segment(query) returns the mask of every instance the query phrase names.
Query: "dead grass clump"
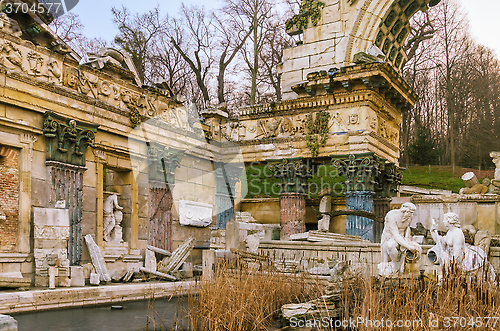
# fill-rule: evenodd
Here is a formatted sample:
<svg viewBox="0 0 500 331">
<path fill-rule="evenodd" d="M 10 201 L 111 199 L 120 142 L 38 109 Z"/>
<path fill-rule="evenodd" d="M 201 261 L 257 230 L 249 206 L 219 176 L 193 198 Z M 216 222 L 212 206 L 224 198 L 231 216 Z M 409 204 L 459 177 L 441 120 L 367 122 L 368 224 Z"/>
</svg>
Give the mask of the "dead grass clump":
<svg viewBox="0 0 500 331">
<path fill-rule="evenodd" d="M 209 330 L 214 331 L 263 330 L 270 326 L 273 320 L 279 318 L 280 307 L 285 304 L 304 302 L 321 295 L 321 290 L 325 287 L 320 285 L 311 276 L 304 273 L 286 274 L 277 272 L 270 263 L 265 261 L 246 263 L 242 260 L 235 262 L 224 261 L 218 264 L 211 281 L 200 285 L 198 294 L 190 298 L 189 311 L 191 318 L 192 330 L 200 331 Z"/>
<path fill-rule="evenodd" d="M 344 293 L 342 305 L 344 309 L 341 320 L 350 319 L 364 321 L 356 325 L 356 329 L 363 330 L 371 330 L 382 321 L 385 328 L 391 329 L 387 323 L 391 324 L 393 329 L 402 329 L 397 327 L 395 323 L 401 323 L 402 328 L 414 330 L 448 329 L 475 330 L 479 328 L 489 330 L 500 330 L 500 292 L 497 286 L 487 281 L 488 272 L 484 269 L 472 274 L 464 272 L 455 264 L 443 271 L 444 275 L 441 282 L 437 283 L 423 276 L 415 278 L 380 278 L 354 277 L 344 282 L 343 288 L 347 289 Z"/>
</svg>

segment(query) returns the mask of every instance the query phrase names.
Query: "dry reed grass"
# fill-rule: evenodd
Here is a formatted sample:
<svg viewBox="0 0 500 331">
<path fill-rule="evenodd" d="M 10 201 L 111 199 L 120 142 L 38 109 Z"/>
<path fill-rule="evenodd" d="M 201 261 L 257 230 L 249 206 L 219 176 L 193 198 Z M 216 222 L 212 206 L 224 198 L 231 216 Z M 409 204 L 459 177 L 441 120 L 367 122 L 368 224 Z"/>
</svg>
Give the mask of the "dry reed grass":
<svg viewBox="0 0 500 331">
<path fill-rule="evenodd" d="M 344 282 L 342 287 L 346 289 L 342 298 L 343 314 L 338 320 L 361 319 L 365 321 L 356 325 L 356 330 L 373 330 L 382 328 L 376 326 L 377 321 L 384 321 L 382 329 L 431 330 L 500 330 L 500 292 L 498 287 L 487 281 L 488 271 L 485 269 L 473 274 L 463 272 L 455 263 L 448 268 L 444 268 L 442 281 L 438 283 L 421 275 L 415 278 L 399 278 L 391 279 L 374 277 L 354 276 Z M 398 321 L 402 321 L 403 327 L 394 327 Z M 387 327 L 389 319 L 393 327 Z M 335 329 L 326 326 L 325 330 Z"/>
<path fill-rule="evenodd" d="M 493 319 L 500 317 L 500 290 L 486 281 L 486 270 L 473 274 L 466 274 L 454 263 L 449 269 L 443 270 L 444 276 L 440 284 L 422 275 L 418 277 L 389 279 L 374 277 L 366 277 L 359 274 L 351 275 L 338 286 L 344 289 L 340 304 L 342 314 L 338 321 L 361 318 L 366 322 L 356 325 L 356 330 L 371 330 L 382 329 L 372 324 L 377 321 L 392 321 L 392 327 L 383 329 L 400 330 L 500 330 L 500 320 Z M 211 331 L 269 330 L 269 326 L 280 317 L 280 307 L 284 304 L 306 302 L 324 295 L 325 286 L 306 273 L 285 274 L 277 272 L 268 264 L 262 262 L 246 265 L 240 261 L 235 265 L 227 261 L 218 265 L 211 281 L 201 285 L 199 293 L 190 298 L 189 309 L 192 330 L 198 331 L 213 330 Z M 396 321 L 411 322 L 411 326 L 396 327 Z M 317 324 L 317 330 L 332 330 L 336 328 Z M 327 311 L 320 319 L 327 317 L 330 321 L 330 315 Z"/>
<path fill-rule="evenodd" d="M 201 284 L 197 295 L 190 298 L 189 308 L 192 330 L 201 331 L 209 330 L 214 331 L 229 330 L 233 331 L 244 330 L 266 330 L 274 320 L 279 319 L 280 309 L 283 304 L 305 302 L 321 295 L 325 287 L 319 284 L 317 280 L 305 273 L 286 274 L 277 272 L 269 261 L 251 262 L 249 263 L 237 258 L 236 262 L 227 260 L 218 263 L 211 281 Z"/>
</svg>

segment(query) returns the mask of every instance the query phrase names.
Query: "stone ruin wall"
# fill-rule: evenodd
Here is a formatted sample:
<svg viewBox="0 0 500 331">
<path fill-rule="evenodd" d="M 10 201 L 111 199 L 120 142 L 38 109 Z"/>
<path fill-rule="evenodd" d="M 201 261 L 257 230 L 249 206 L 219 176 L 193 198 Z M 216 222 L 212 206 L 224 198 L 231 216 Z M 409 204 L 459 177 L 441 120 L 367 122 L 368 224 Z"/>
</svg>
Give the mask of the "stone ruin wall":
<svg viewBox="0 0 500 331">
<path fill-rule="evenodd" d="M 96 235 L 96 240 L 102 248 L 102 206 L 104 195 L 103 174 L 107 169 L 119 175 L 114 182 L 109 183 L 110 189 L 121 194 L 120 204 L 125 205 L 124 239 L 129 243 L 132 255 L 144 250 L 150 237 L 149 210 L 151 181 L 148 176 L 147 148 L 144 142 L 145 138 L 133 132 L 133 128 L 143 121 L 148 141 L 153 141 L 167 147 L 185 151 L 185 155 L 173 174 L 177 183 L 173 189 L 172 224 L 170 249 L 175 249 L 184 239 L 195 233 L 200 245 L 208 241 L 208 229 L 188 229 L 178 224 L 178 203 L 184 199 L 215 205 L 215 197 L 207 192 L 215 190 L 212 161 L 218 147 L 209 147 L 199 124 L 187 122 L 186 110 L 168 91 L 155 88 L 140 88 L 135 85 L 132 73 L 112 63 L 106 63 L 102 70 L 86 65 L 80 65 L 74 60 L 5 32 L 0 32 L 0 78 L 1 84 L 0 99 L 6 105 L 0 117 L 0 145 L 18 151 L 17 204 L 9 200 L 8 205 L 19 206 L 18 220 L 12 217 L 13 210 L 6 210 L 8 222 L 0 235 L 0 250 L 16 253 L 17 268 L 26 276 L 33 275 L 34 269 L 30 258 L 33 235 L 31 231 L 32 207 L 53 208 L 59 199 L 74 205 L 81 218 L 81 238 L 87 234 Z M 49 157 L 47 146 L 49 142 L 44 126 L 48 112 L 54 114 L 52 119 L 69 126 L 75 119 L 77 128 L 95 125 L 94 146 L 89 146 L 80 158 L 83 166 L 56 170 L 58 163 L 46 163 Z M 129 137 L 143 143 L 138 150 L 129 150 Z M 81 263 L 89 262 L 88 252 L 82 242 Z M 79 193 L 79 202 L 70 202 L 69 192 Z M 0 157 L 1 167 L 14 166 L 4 157 Z M 7 172 L 1 172 L 0 179 L 7 179 Z M 9 199 L 16 199 L 15 192 L 10 192 Z M 161 124 L 147 122 L 155 118 Z"/>
</svg>

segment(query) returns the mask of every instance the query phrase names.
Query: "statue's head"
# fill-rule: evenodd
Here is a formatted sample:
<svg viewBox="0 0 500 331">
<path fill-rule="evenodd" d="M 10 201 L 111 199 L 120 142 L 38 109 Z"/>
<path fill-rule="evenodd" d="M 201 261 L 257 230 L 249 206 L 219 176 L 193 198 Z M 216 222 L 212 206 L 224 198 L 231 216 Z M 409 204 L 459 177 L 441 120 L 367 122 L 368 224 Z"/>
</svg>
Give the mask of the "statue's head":
<svg viewBox="0 0 500 331">
<path fill-rule="evenodd" d="M 449 229 L 452 227 L 455 227 L 460 228 L 461 226 L 459 220 L 458 214 L 451 212 L 444 214 L 444 218 L 443 222 L 446 228 Z"/>
<path fill-rule="evenodd" d="M 416 207 L 413 203 L 409 202 L 405 202 L 400 209 L 406 217 L 408 215 L 410 216 L 416 211 Z"/>
</svg>

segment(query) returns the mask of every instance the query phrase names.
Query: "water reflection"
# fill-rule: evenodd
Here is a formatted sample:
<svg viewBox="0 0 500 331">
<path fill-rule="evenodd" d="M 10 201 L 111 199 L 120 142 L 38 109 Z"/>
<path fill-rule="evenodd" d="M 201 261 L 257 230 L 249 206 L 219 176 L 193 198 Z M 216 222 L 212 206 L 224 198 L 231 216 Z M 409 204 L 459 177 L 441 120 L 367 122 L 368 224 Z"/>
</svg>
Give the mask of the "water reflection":
<svg viewBox="0 0 500 331">
<path fill-rule="evenodd" d="M 22 314 L 13 316 L 18 322 L 18 331 L 93 331 L 97 330 L 114 331 L 133 331 L 146 330 L 149 321 L 149 330 L 161 330 L 169 330 L 175 320 L 179 321 L 181 317 L 185 315 L 187 304 L 187 299 L 183 298 L 174 298 L 169 301 L 166 299 L 157 299 L 153 302 L 144 301 L 124 303 L 117 303 L 104 306 L 58 310 L 43 312 Z M 111 306 L 117 306 L 122 305 L 124 309 L 111 309 Z M 186 321 L 184 327 L 188 324 Z"/>
</svg>

